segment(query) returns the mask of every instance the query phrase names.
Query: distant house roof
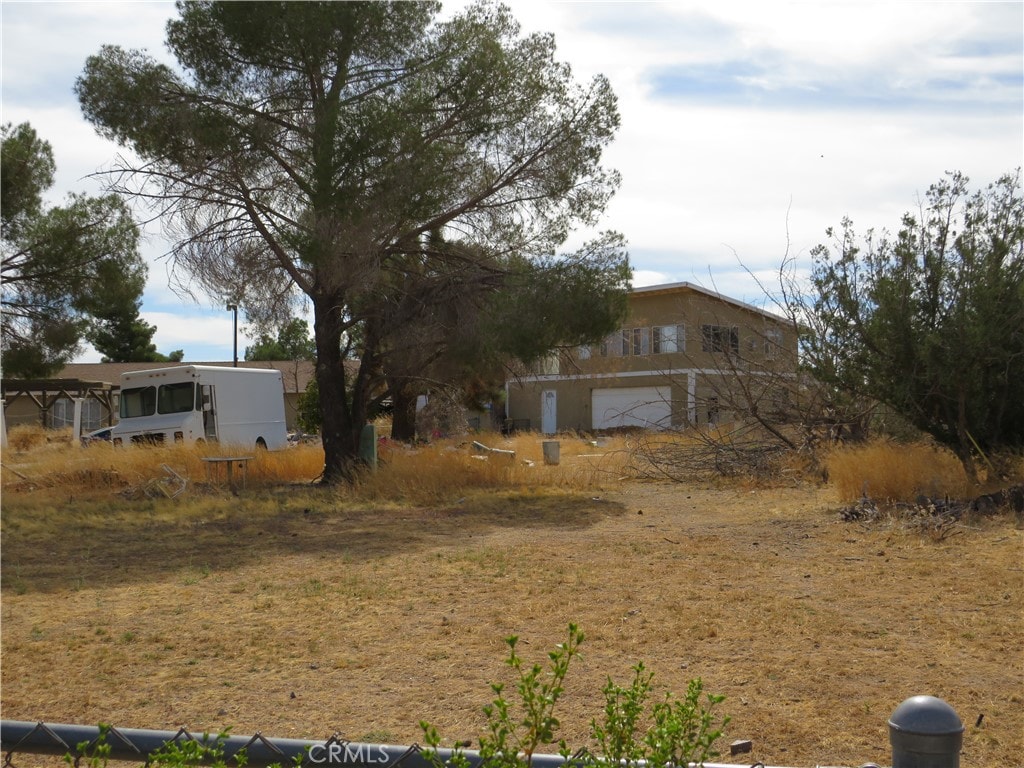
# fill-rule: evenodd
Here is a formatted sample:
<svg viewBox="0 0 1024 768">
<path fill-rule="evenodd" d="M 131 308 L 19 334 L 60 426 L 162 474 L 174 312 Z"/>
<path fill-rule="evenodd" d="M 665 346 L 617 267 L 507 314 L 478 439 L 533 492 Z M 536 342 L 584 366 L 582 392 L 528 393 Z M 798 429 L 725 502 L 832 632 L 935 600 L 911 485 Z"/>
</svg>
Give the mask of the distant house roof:
<svg viewBox="0 0 1024 768">
<path fill-rule="evenodd" d="M 698 293 L 721 301 L 741 309 L 758 314 L 776 321 L 785 319 L 778 314 L 741 301 L 692 283 L 684 281 L 672 283 L 631 288 L 631 295 L 651 295 L 690 292 Z"/>
<path fill-rule="evenodd" d="M 67 365 L 57 374 L 57 378 L 117 384 L 122 373 L 174 367 L 185 365 L 202 365 L 224 367 L 233 367 L 233 362 L 195 362 L 128 363 L 75 363 Z M 281 371 L 286 393 L 303 393 L 314 374 L 314 363 L 310 361 L 238 361 L 238 367 L 262 369 L 276 369 Z"/>
</svg>

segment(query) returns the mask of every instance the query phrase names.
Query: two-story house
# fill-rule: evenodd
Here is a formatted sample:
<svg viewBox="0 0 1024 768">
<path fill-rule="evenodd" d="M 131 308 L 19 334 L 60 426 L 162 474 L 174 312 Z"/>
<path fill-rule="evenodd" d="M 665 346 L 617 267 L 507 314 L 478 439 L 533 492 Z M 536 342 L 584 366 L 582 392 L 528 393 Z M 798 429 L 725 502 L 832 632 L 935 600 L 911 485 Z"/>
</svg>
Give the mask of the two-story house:
<svg viewBox="0 0 1024 768">
<path fill-rule="evenodd" d="M 553 357 L 541 370 L 506 382 L 506 416 L 513 427 L 551 434 L 563 430 L 593 431 L 626 427 L 675 428 L 741 419 L 747 402 L 760 403 L 774 387 L 774 398 L 789 396 L 772 382 L 794 379 L 797 345 L 796 332 L 784 318 L 687 282 L 636 288 L 630 294 L 628 316 L 623 328 L 597 344 L 581 347 L 569 356 Z"/>
</svg>

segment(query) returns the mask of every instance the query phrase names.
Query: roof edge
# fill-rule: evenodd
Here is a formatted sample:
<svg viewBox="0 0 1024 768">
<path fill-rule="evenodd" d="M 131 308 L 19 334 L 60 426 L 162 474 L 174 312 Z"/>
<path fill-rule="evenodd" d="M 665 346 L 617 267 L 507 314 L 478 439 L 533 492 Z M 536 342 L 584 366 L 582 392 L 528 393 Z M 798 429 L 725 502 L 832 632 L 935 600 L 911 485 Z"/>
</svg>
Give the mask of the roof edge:
<svg viewBox="0 0 1024 768">
<path fill-rule="evenodd" d="M 710 297 L 732 305 L 738 308 L 764 316 L 775 321 L 786 321 L 785 317 L 754 305 L 706 288 L 700 285 L 686 281 L 654 285 L 631 288 L 630 294 L 655 293 L 667 293 L 688 290 Z"/>
</svg>

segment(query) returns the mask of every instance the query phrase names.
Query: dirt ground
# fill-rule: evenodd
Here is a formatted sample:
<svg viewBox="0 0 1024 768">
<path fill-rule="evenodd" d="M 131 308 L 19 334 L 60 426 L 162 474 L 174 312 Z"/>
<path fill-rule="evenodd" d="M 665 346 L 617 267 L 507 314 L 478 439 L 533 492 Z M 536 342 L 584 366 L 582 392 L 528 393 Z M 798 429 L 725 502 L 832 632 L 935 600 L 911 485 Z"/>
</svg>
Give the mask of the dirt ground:
<svg viewBox="0 0 1024 768">
<path fill-rule="evenodd" d="M 6 719 L 202 731 L 231 727 L 234 734 L 320 739 L 336 733 L 355 741 L 422 742 L 421 719 L 434 723 L 449 743 L 480 734 L 491 681 L 508 680 L 503 637 L 520 635 L 520 655 L 541 662 L 574 621 L 588 636 L 569 676 L 561 733 L 573 747 L 589 744 L 589 723 L 601 710 L 600 688 L 608 675 L 625 684 L 638 660 L 654 672 L 657 690 L 683 694 L 691 677 L 727 697 L 720 710 L 732 716 L 723 743 L 750 738 L 754 751 L 732 761 L 792 766 L 890 764 L 887 718 L 904 698 L 918 694 L 938 695 L 954 707 L 966 726 L 961 764 L 976 768 L 1018 765 L 1024 752 L 1024 529 L 1011 517 L 971 521 L 943 539 L 894 524 L 841 523 L 830 489 L 812 486 L 777 489 L 716 488 L 633 482 L 599 496 L 535 493 L 473 498 L 436 509 L 353 509 L 324 497 L 280 493 L 210 499 L 201 515 L 169 521 L 162 502 L 146 502 L 132 518 L 78 517 L 57 534 L 35 525 L 5 499 L 2 562 L 2 716 Z M 13 760 L 26 768 L 37 757 Z"/>
</svg>

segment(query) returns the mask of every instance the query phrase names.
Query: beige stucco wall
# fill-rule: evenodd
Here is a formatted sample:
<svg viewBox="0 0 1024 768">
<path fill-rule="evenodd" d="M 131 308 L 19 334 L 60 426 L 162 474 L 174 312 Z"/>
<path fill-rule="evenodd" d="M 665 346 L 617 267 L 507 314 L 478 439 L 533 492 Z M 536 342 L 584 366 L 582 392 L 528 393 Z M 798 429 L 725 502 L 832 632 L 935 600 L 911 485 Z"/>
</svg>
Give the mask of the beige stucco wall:
<svg viewBox="0 0 1024 768">
<path fill-rule="evenodd" d="M 775 321 L 761 314 L 707 295 L 685 290 L 675 294 L 634 294 L 630 300 L 630 313 L 622 328 L 650 328 L 655 326 L 682 325 L 685 330 L 685 344 L 681 353 L 620 356 L 614 353 L 602 357 L 598 345 L 592 345 L 590 359 L 581 359 L 577 353 L 575 363 L 581 374 L 604 372 L 631 372 L 647 370 L 664 370 L 688 368 L 707 369 L 718 367 L 722 362 L 716 355 L 702 349 L 702 326 L 707 325 L 737 327 L 739 336 L 740 356 L 760 362 L 766 360 L 765 345 L 767 330 L 773 329 L 781 333 L 782 345 L 789 352 L 778 356 L 785 359 L 795 356 L 797 340 L 791 328 L 787 328 L 781 320 Z"/>
<path fill-rule="evenodd" d="M 598 387 L 668 387 L 673 405 L 672 424 L 677 425 L 685 423 L 687 395 L 685 376 L 681 381 L 658 375 L 596 381 L 592 379 L 576 379 L 556 381 L 521 381 L 508 385 L 508 408 L 511 419 L 518 420 L 529 419 L 529 429 L 536 431 L 541 430 L 541 418 L 542 398 L 544 390 L 554 390 L 557 394 L 557 430 L 588 432 L 592 430 L 593 418 L 591 407 L 593 390 Z"/>
<path fill-rule="evenodd" d="M 24 425 L 43 426 L 41 412 L 34 402 L 27 396 L 23 395 L 7 401 L 4 408 L 4 417 L 6 426 L 9 430 L 12 426 Z"/>
<path fill-rule="evenodd" d="M 593 414 L 591 410 L 593 391 L 598 388 L 642 388 L 657 387 L 668 391 L 671 405 L 671 426 L 677 428 L 689 425 L 705 425 L 712 420 L 723 423 L 733 420 L 735 416 L 725 405 L 713 410 L 709 403 L 723 385 L 715 374 L 682 371 L 671 374 L 607 378 L 598 380 L 580 378 L 568 380 L 523 380 L 508 385 L 508 406 L 509 418 L 518 421 L 528 420 L 530 424 L 519 424 L 524 428 L 540 432 L 542 424 L 542 398 L 545 390 L 554 390 L 557 394 L 557 431 L 591 432 L 593 427 Z"/>
<path fill-rule="evenodd" d="M 610 336 L 608 354 L 602 355 L 599 345 L 591 345 L 589 358 L 577 353 L 570 362 L 563 362 L 557 374 L 529 376 L 507 383 L 507 414 L 509 419 L 533 430 L 541 430 L 542 393 L 547 389 L 557 392 L 557 430 L 591 431 L 593 425 L 592 394 L 595 388 L 667 387 L 672 405 L 672 425 L 676 427 L 691 423 L 706 424 L 711 417 L 722 423 L 734 417 L 724 406 L 716 410 L 711 399 L 722 385 L 721 372 L 729 367 L 723 355 L 703 350 L 703 325 L 737 328 L 740 358 L 762 371 L 785 370 L 794 366 L 797 344 L 795 333 L 785 323 L 748 306 L 686 287 L 667 287 L 663 290 L 638 291 L 630 296 L 630 315 L 621 327 L 626 329 L 679 325 L 684 327 L 685 341 L 680 352 L 655 354 L 648 330 L 648 353 L 623 355 L 614 345 L 621 344 L 621 333 Z M 769 329 L 781 340 L 782 350 L 766 344 Z"/>
</svg>

